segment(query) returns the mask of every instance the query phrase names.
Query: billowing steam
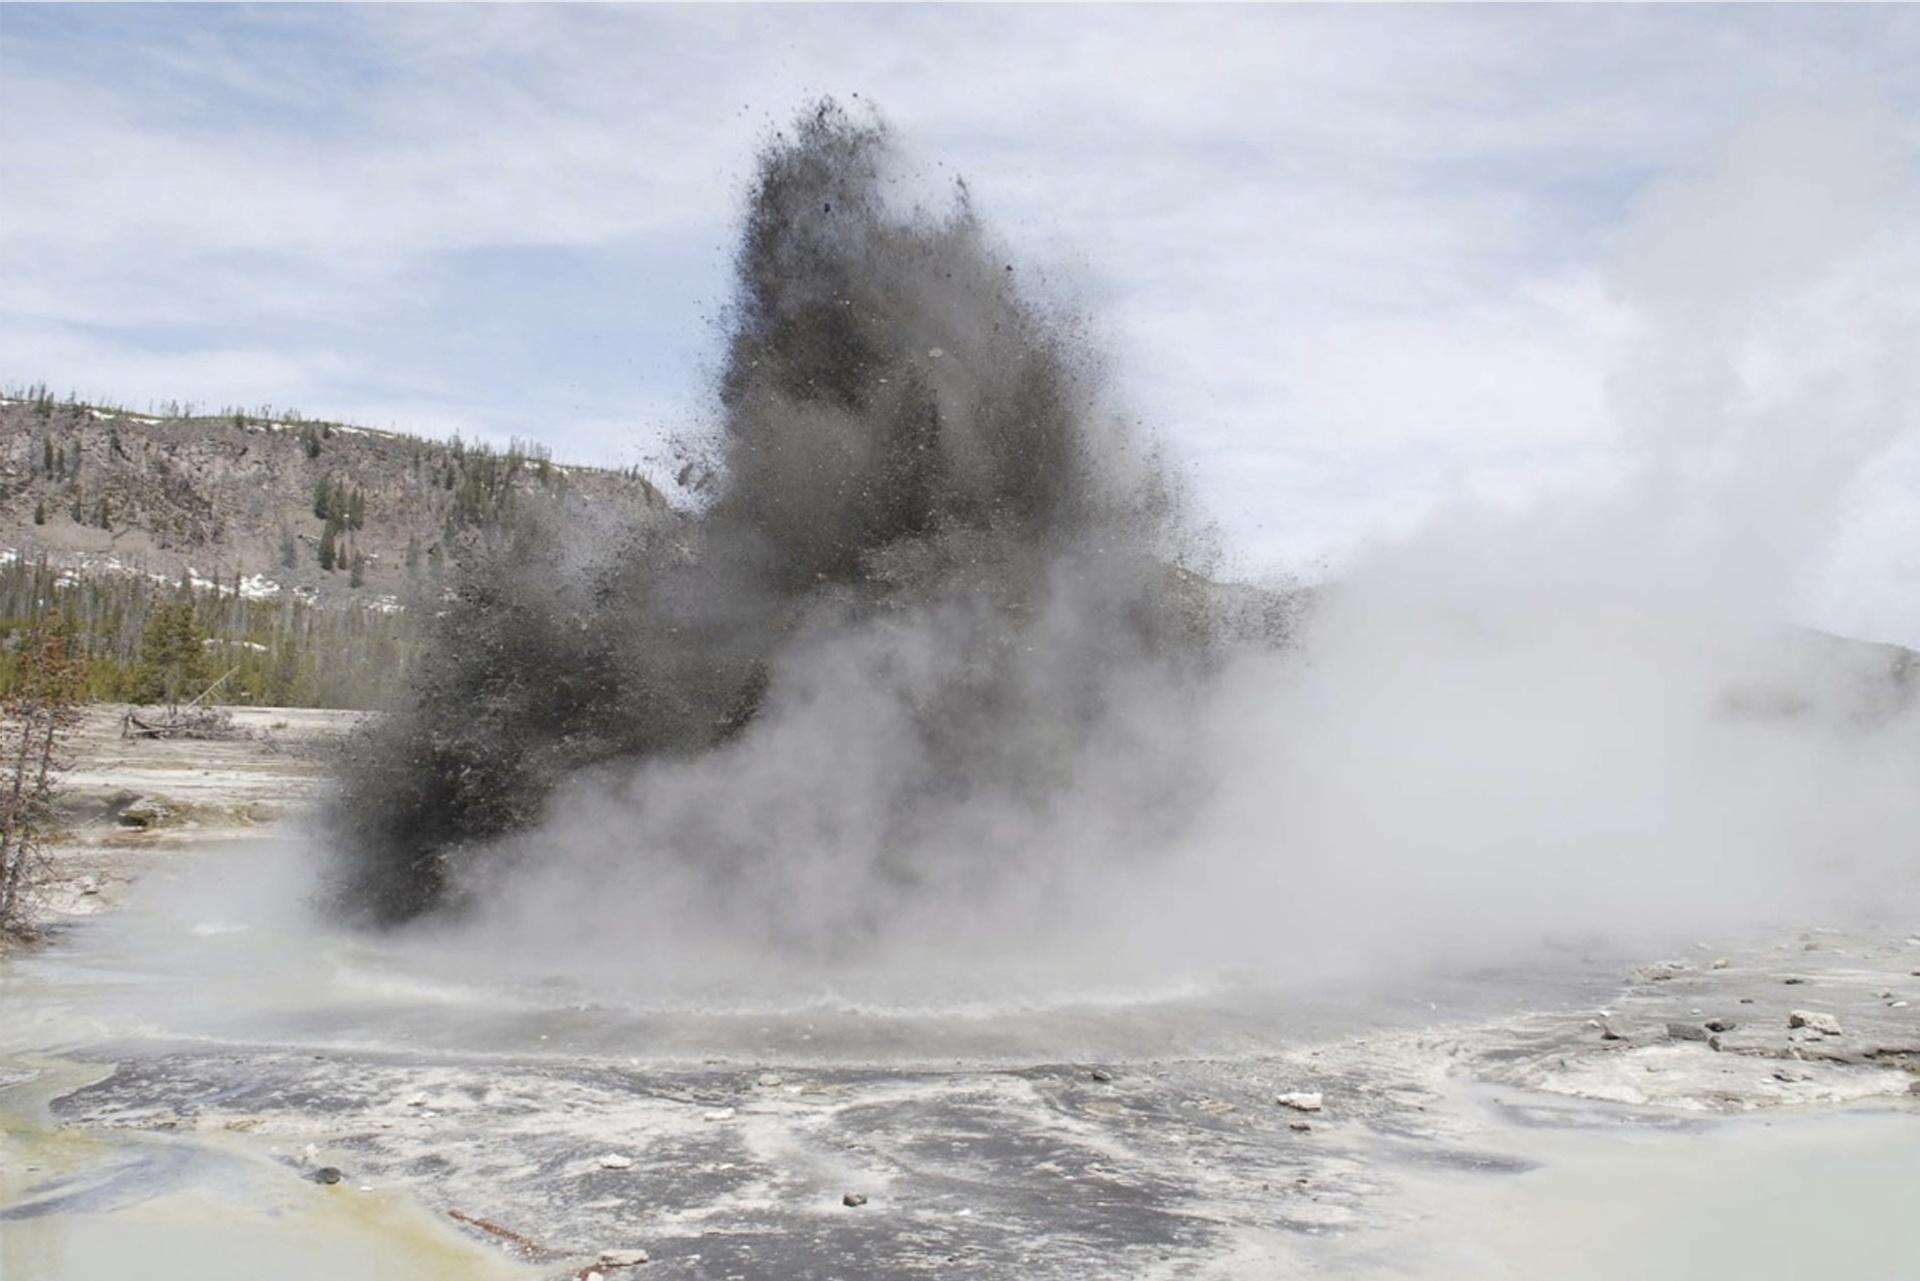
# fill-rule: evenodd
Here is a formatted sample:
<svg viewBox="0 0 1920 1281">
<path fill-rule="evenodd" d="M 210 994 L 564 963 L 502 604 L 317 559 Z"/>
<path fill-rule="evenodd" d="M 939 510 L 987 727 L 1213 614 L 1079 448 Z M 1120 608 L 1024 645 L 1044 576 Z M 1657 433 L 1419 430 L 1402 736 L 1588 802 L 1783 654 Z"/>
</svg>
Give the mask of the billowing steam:
<svg viewBox="0 0 1920 1281">
<path fill-rule="evenodd" d="M 1029 299 L 962 195 L 943 213 L 897 207 L 886 133 L 825 106 L 765 151 L 746 220 L 710 502 L 696 517 L 628 529 L 590 529 L 561 514 L 531 524 L 469 564 L 410 702 L 367 743 L 333 819 L 346 903 L 389 922 L 450 905 L 490 937 L 667 978 L 871 960 L 955 967 L 1010 955 L 1081 961 L 1103 976 L 1248 962 L 1298 973 L 1454 953 L 1482 956 L 1555 933 L 1660 939 L 1912 904 L 1920 887 L 1920 726 L 1913 655 L 1788 627 L 1828 572 L 1847 493 L 1916 422 L 1917 270 L 1910 160 L 1796 117 L 1735 145 L 1722 169 L 1653 203 L 1612 281 L 1631 336 L 1613 385 L 1629 472 L 1520 513 L 1462 504 L 1307 599 L 1216 587 L 1193 572 L 1201 545 L 1154 453 L 1114 421 L 1072 324 Z"/>
</svg>

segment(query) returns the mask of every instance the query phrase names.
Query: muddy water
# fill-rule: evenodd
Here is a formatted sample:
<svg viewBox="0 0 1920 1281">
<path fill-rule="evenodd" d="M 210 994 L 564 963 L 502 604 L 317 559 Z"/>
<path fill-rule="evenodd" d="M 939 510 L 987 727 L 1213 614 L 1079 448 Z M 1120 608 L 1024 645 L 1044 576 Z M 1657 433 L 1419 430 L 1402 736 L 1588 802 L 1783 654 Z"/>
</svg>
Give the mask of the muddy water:
<svg viewBox="0 0 1920 1281">
<path fill-rule="evenodd" d="M 254 933 L 224 919 L 247 908 L 244 894 L 215 915 L 181 909 L 208 906 L 222 860 L 238 868 L 285 852 L 276 845 L 256 845 L 211 857 L 213 866 L 157 866 L 150 887 L 126 914 L 89 920 L 49 947 L 0 962 L 0 1281 L 104 1281 L 109 1278 L 190 1278 L 200 1281 L 265 1277 L 394 1281 L 507 1281 L 540 1273 L 457 1233 L 402 1188 L 349 1180 L 325 1186 L 309 1178 L 317 1164 L 301 1150 L 231 1134 L 60 1126 L 50 1110 L 54 1099 L 108 1076 L 112 1063 L 89 1049 L 110 1041 L 132 1058 L 160 1039 L 201 1035 L 205 1024 L 243 1012 L 324 1000 L 310 983 L 301 989 L 284 953 L 297 912 L 262 902 L 259 940 L 246 952 L 221 944 Z M 247 892 L 267 891 L 257 879 Z"/>
<path fill-rule="evenodd" d="M 439 1106 L 405 1112 L 394 1131 L 416 1145 L 397 1155 L 360 1149 L 303 1151 L 307 1137 L 361 1131 L 381 1104 L 368 1073 L 429 1074 L 455 1094 L 497 1083 L 508 1064 L 522 1074 L 702 1070 L 719 1063 L 844 1073 L 1024 1069 L 1026 1065 L 1252 1053 L 1370 1028 L 1417 1025 L 1447 1013 L 1497 1014 L 1539 1002 L 1592 1000 L 1611 986 L 1612 966 L 1568 957 L 1518 978 L 1494 973 L 1424 979 L 1363 998 L 1334 986 L 1257 984 L 1232 975 L 1173 976 L 1155 985 L 1116 986 L 1088 973 L 926 972 L 818 976 L 805 982 L 727 981 L 670 989 L 579 966 L 529 973 L 455 940 L 366 939 L 320 927 L 305 906 L 311 890 L 297 845 L 267 840 L 151 867 L 130 904 L 0 968 L 0 1083 L 5 1140 L 0 1227 L 6 1281 L 75 1281 L 95 1277 L 482 1278 L 519 1275 L 524 1266 L 455 1231 L 403 1171 L 419 1159 L 485 1161 L 490 1143 Z M 107 1128 L 57 1124 L 56 1102 L 119 1073 L 116 1091 Z M 326 1188 L 304 1178 L 322 1161 L 351 1167 L 346 1182 Z M 447 1194 L 470 1208 L 491 1191 L 483 1178 Z M 229 1132 L 252 1108 L 272 1115 L 260 1132 Z M 315 1124 L 289 1141 L 286 1099 Z M 995 1123 L 1012 1130 L 1049 1124 L 1038 1113 Z M 540 1166 L 560 1167 L 594 1153 L 543 1154 Z M 572 1259 L 546 1259 L 535 1275 L 554 1275 Z M 547 1195 L 539 1175 L 522 1199 Z M 539 1225 L 562 1240 L 564 1220 Z M 588 1248 L 631 1242 L 600 1236 Z"/>
<path fill-rule="evenodd" d="M 10 1281 L 87 1281 L 111 1278 L 195 1278 L 199 1281 L 268 1277 L 361 1278 L 374 1281 L 512 1281 L 531 1272 L 455 1234 L 398 1191 L 345 1182 L 326 1186 L 302 1177 L 289 1155 L 211 1136 L 58 1127 L 46 1111 L 51 1098 L 103 1074 L 56 1060 L 12 1056 L 0 1084 L 0 1277 Z"/>
<path fill-rule="evenodd" d="M 0 1053 L 112 1044 L 127 1052 L 184 1040 L 374 1052 L 528 1056 L 663 1065 L 732 1059 L 849 1065 L 993 1065 L 1249 1053 L 1364 1031 L 1599 1002 L 1616 988 L 1621 957 L 1591 952 L 1549 952 L 1512 967 L 1339 982 L 1172 970 L 1116 983 L 1097 958 L 1045 967 L 997 958 L 808 974 L 727 972 L 696 982 L 592 964 L 598 944 L 588 937 L 564 956 L 509 956 L 460 936 L 379 938 L 343 934 L 315 922 L 306 906 L 313 892 L 296 846 L 263 842 L 199 855 L 190 863 L 151 872 L 127 908 L 81 926 L 62 945 L 18 958 L 0 980 L 8 1008 L 0 1027 Z"/>
<path fill-rule="evenodd" d="M 1616 989 L 1620 957 L 1546 950 L 1523 966 L 1342 985 L 1196 973 L 1128 987 L 1087 972 L 918 972 L 670 987 L 582 966 L 531 970 L 449 940 L 364 940 L 315 925 L 296 847 L 271 841 L 152 869 L 134 903 L 0 968 L 0 1279 L 90 1281 L 96 1278 L 504 1278 L 561 1276 L 605 1246 L 648 1245 L 661 1275 L 791 1279 L 832 1275 L 835 1258 L 864 1259 L 849 1275 L 903 1279 L 960 1256 L 982 1277 L 1136 1276 L 1143 1249 L 1180 1275 L 1264 1278 L 1699 1277 L 1900 1276 L 1919 1253 L 1920 1134 L 1907 1110 L 1661 1126 L 1638 1114 L 1463 1090 L 1428 1100 L 1454 1127 L 1443 1140 L 1418 1112 L 1378 1103 L 1362 1069 L 1318 1069 L 1341 1094 L 1336 1116 L 1303 1137 L 1274 1121 L 1261 1057 L 1343 1037 L 1603 1003 Z M 536 1268 L 456 1230 L 441 1213 L 451 1204 L 501 1213 L 554 1248 Z M 644 1158 L 611 1195 L 597 1157 L 611 1145 Z M 867 1178 L 879 1213 L 854 1219 L 838 1205 L 842 1185 Z M 322 1161 L 350 1167 L 345 1182 L 323 1187 L 306 1178 Z M 1088 1086 L 1086 1062 L 1114 1065 L 1114 1085 Z M 779 1091 L 754 1093 L 767 1066 L 789 1074 Z"/>
</svg>

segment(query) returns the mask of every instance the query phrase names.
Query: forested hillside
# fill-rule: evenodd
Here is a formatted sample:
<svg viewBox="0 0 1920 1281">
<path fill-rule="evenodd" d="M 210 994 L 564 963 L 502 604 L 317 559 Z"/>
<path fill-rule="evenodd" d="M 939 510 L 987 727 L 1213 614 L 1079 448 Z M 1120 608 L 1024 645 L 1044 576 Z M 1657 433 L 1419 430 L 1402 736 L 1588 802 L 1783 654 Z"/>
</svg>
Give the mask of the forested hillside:
<svg viewBox="0 0 1920 1281">
<path fill-rule="evenodd" d="M 516 444 L 504 450 L 459 440 L 438 441 L 267 410 L 196 414 L 182 405 L 149 414 L 55 398 L 37 387 L 0 397 L 0 694 L 11 687 L 20 635 L 55 614 L 86 661 L 88 693 L 96 698 L 148 701 L 226 677 L 217 695 L 225 701 L 359 707 L 376 701 L 403 679 L 420 610 L 430 608 L 461 548 L 511 526 L 527 506 L 543 502 L 617 505 L 668 514 L 660 493 L 636 472 L 559 465 L 539 446 Z"/>
</svg>

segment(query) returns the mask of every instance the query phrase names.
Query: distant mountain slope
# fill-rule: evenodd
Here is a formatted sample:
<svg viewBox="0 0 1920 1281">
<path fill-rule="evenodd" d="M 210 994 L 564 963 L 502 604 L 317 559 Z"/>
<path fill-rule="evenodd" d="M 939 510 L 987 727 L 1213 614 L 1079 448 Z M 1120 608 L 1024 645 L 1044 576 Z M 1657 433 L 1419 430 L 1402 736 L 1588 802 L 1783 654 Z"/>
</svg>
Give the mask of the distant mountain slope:
<svg viewBox="0 0 1920 1281">
<path fill-rule="evenodd" d="M 536 448 L 496 449 L 347 425 L 244 415 L 169 417 L 54 400 L 42 393 L 0 397 L 0 553 L 48 561 L 63 569 L 142 572 L 177 580 L 184 574 L 261 599 L 287 594 L 314 601 L 399 599 L 411 582 L 431 572 L 463 533 L 506 518 L 531 494 L 565 492 L 575 499 L 667 509 L 660 492 L 635 473 L 555 464 Z"/>
</svg>

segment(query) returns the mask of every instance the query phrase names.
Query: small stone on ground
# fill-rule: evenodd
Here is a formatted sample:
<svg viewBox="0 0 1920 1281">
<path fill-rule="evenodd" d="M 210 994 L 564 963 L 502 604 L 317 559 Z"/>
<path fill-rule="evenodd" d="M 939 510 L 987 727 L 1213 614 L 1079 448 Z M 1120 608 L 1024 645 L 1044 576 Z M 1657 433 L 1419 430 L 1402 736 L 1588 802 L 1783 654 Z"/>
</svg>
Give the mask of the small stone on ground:
<svg viewBox="0 0 1920 1281">
<path fill-rule="evenodd" d="M 599 1264 L 610 1267 L 629 1267 L 647 1263 L 651 1257 L 645 1249 L 608 1249 L 601 1252 L 598 1258 Z"/>
<path fill-rule="evenodd" d="M 1842 1036 L 1842 1029 L 1836 1017 L 1822 1012 L 1795 1010 L 1790 1012 L 1788 1022 L 1790 1028 L 1806 1028 L 1824 1035 L 1833 1036 Z"/>
</svg>

